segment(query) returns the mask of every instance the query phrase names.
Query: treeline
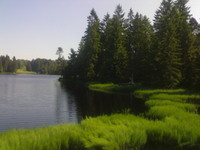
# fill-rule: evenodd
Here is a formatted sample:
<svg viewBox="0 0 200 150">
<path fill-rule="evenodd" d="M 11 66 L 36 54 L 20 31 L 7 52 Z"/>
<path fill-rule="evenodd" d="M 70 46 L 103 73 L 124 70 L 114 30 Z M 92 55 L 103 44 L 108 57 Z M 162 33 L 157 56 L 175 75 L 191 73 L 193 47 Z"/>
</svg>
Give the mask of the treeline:
<svg viewBox="0 0 200 150">
<path fill-rule="evenodd" d="M 0 56 L 0 73 L 5 72 L 16 72 L 17 68 L 17 61 L 15 57 L 12 58 L 12 59 L 7 55 L 5 56 Z"/>
<path fill-rule="evenodd" d="M 156 12 L 154 21 L 152 25 L 147 17 L 135 12 L 131 9 L 126 18 L 122 8 L 119 4 L 115 10 L 113 15 L 106 14 L 103 20 L 100 21 L 94 9 L 91 10 L 90 15 L 87 19 L 88 23 L 85 34 L 82 38 L 77 51 L 71 50 L 68 61 L 68 64 L 63 75 L 65 79 L 74 80 L 92 81 L 111 82 L 120 83 L 125 82 L 138 83 L 166 88 L 187 87 L 200 87 L 200 26 L 196 20 L 190 13 L 190 9 L 187 5 L 188 0 L 163 0 L 160 6 Z"/>
<path fill-rule="evenodd" d="M 18 60 L 18 66 L 19 70 L 20 68 L 24 70 L 31 71 L 35 72 L 39 74 L 60 74 L 62 73 L 63 63 L 58 60 L 43 59 L 37 58 L 39 59 L 34 59 L 30 61 L 26 60 Z"/>
<path fill-rule="evenodd" d="M 65 58 L 58 58 L 57 60 L 43 59 L 34 59 L 30 61 L 29 60 L 17 59 L 14 56 L 12 59 L 7 55 L 5 56 L 0 56 L 0 73 L 7 72 L 16 73 L 18 69 L 26 71 L 30 71 L 35 72 L 39 74 L 61 74 L 62 72 L 62 67 L 63 69 L 66 65 L 66 60 L 63 59 Z"/>
</svg>

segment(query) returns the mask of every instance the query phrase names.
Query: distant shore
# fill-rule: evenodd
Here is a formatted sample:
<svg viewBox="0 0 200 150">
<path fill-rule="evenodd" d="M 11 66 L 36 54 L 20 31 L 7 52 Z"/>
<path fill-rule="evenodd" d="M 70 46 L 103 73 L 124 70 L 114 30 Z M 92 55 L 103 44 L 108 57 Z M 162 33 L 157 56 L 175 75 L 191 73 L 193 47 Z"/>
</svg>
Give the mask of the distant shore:
<svg viewBox="0 0 200 150">
<path fill-rule="evenodd" d="M 19 69 L 15 72 L 0 72 L 0 74 L 5 75 L 10 75 L 23 74 L 38 74 L 36 72 L 28 71 L 23 70 Z"/>
</svg>

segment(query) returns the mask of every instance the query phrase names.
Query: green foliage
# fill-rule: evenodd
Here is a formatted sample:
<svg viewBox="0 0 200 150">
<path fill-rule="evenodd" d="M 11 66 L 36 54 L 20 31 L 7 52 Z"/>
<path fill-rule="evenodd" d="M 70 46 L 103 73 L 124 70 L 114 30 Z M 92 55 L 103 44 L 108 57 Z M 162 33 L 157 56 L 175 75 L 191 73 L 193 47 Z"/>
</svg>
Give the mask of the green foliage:
<svg viewBox="0 0 200 150">
<path fill-rule="evenodd" d="M 85 35 L 82 40 L 83 40 L 83 45 L 80 45 L 80 52 L 78 57 L 76 58 L 79 58 L 78 62 L 81 63 L 82 71 L 82 78 L 89 80 L 93 80 L 96 78 L 99 71 L 97 66 L 99 61 L 99 55 L 101 47 L 100 38 L 100 23 L 97 15 L 94 9 L 92 9 L 88 18 L 88 26 L 86 30 Z"/>
<path fill-rule="evenodd" d="M 145 125 L 145 124 L 149 122 L 141 118 L 131 115 L 122 115 L 118 114 L 120 115 L 104 116 L 103 116 L 95 118 L 88 118 L 80 123 L 85 133 L 84 141 L 85 141 L 86 148 L 91 149 L 98 149 L 111 150 L 132 149 L 137 150 L 141 148 L 146 143 L 147 137 L 146 133 L 143 129 Z"/>
<path fill-rule="evenodd" d="M 72 53 L 74 57 L 69 59 L 69 65 L 67 66 L 63 75 L 65 79 L 71 79 L 87 81 L 95 81 L 121 83 L 128 82 L 141 84 L 155 87 L 170 88 L 184 87 L 191 88 L 197 88 L 200 83 L 199 72 L 199 62 L 200 58 L 199 51 L 200 44 L 199 23 L 193 18 L 191 18 L 189 7 L 186 6 L 188 1 L 186 0 L 163 0 L 159 8 L 156 12 L 153 27 L 150 23 L 148 18 L 138 13 L 134 14 L 131 8 L 127 20 L 122 8 L 119 4 L 116 8 L 112 17 L 108 13 L 101 22 L 93 8 L 88 19 L 88 26 L 80 44 L 78 51 Z"/>
<path fill-rule="evenodd" d="M 20 69 L 17 69 L 16 74 L 36 74 L 36 72 L 28 71 Z"/>
<path fill-rule="evenodd" d="M 177 31 L 178 31 L 179 16 L 178 11 L 171 0 L 167 0 L 167 1 L 164 0 L 159 8 L 156 13 L 154 27 L 156 29 L 155 38 L 157 39 L 155 45 L 155 49 L 157 50 L 154 50 L 157 69 L 157 73 L 156 71 L 158 85 L 161 85 L 162 87 L 169 88 L 173 88 L 180 84 L 182 77 L 182 73 L 180 69 L 181 65 L 181 50 L 179 46 L 179 42 L 178 35 Z"/>
<path fill-rule="evenodd" d="M 134 91 L 134 92 L 133 94 L 137 97 L 141 99 L 147 99 L 151 96 L 157 94 L 168 94 L 166 93 L 173 94 L 180 93 L 180 94 L 186 91 L 187 90 L 181 89 L 154 89 L 156 90 L 152 89 L 140 89 L 142 90 L 138 90 Z"/>
<path fill-rule="evenodd" d="M 16 60 L 14 56 L 13 59 L 9 59 L 11 58 L 7 55 L 5 56 L 0 56 L 0 73 L 6 72 L 7 73 L 15 73 L 17 68 L 16 67 Z"/>
<path fill-rule="evenodd" d="M 0 56 L 0 73 L 7 73 L 5 74 L 12 73 L 31 73 L 48 74 L 62 74 L 62 70 L 65 68 L 66 64 L 66 60 L 63 60 L 63 58 L 59 58 L 62 60 L 52 61 L 54 60 L 40 59 L 39 58 L 31 61 L 27 60 L 20 59 L 16 59 L 14 56 L 13 59 L 9 59 L 11 58 L 7 55 L 5 56 Z"/>
<path fill-rule="evenodd" d="M 183 77 L 182 86 L 183 84 L 186 88 L 187 87 L 192 85 L 192 74 L 193 76 L 192 69 L 192 63 L 190 57 L 192 57 L 193 52 L 194 48 L 193 46 L 195 37 L 194 36 L 192 32 L 192 28 L 190 23 L 189 23 L 191 16 L 190 12 L 190 8 L 187 6 L 188 0 L 176 0 L 175 3 L 179 13 L 179 17 L 178 21 L 179 21 L 177 33 L 178 33 L 178 39 L 180 44 L 181 54 L 181 62 L 182 64 L 181 69 Z"/>
<path fill-rule="evenodd" d="M 88 88 L 91 90 L 102 92 L 111 93 L 131 93 L 132 91 L 138 87 L 139 86 L 133 85 L 127 85 L 129 84 L 125 85 L 127 84 L 122 85 L 111 83 L 102 84 L 98 83 L 100 84 L 96 83 L 89 83 Z"/>
<path fill-rule="evenodd" d="M 157 100 L 150 100 L 146 101 L 145 105 L 149 107 L 150 108 L 156 106 L 170 106 L 168 107 L 175 106 L 177 108 L 185 110 L 191 112 L 197 112 L 197 106 L 193 104 L 187 104 L 179 102 L 172 101 L 168 100 L 161 100 L 163 101 Z"/>
<path fill-rule="evenodd" d="M 121 6 L 119 4 L 116 8 L 115 12 L 112 19 L 112 23 L 111 25 L 113 30 L 111 31 L 113 36 L 113 43 L 109 43 L 112 44 L 113 58 L 112 57 L 113 63 L 113 67 L 115 71 L 114 74 L 115 80 L 122 81 L 126 79 L 127 65 L 128 61 L 128 57 L 127 52 L 125 48 L 125 39 L 124 18 L 124 14 Z"/>
<path fill-rule="evenodd" d="M 137 13 L 134 16 L 132 11 L 131 9 L 128 15 L 126 35 L 126 45 L 127 51 L 129 58 L 129 76 L 130 78 L 134 78 L 132 82 L 139 82 L 146 83 L 150 82 L 149 75 L 150 77 L 150 70 L 152 63 L 151 52 L 150 50 L 152 43 L 153 29 L 147 17 Z"/>
<path fill-rule="evenodd" d="M 52 127 L 36 129 L 28 130 L 20 129 L 22 130 L 12 130 L 4 133 L 0 135 L 0 149 L 13 150 L 42 150 L 46 149 L 50 150 L 61 149 L 68 149 L 69 147 L 69 141 L 71 142 L 70 144 L 74 144 L 70 138 L 69 138 L 72 134 L 71 129 L 77 129 L 75 125 L 61 125 L 57 126 L 52 126 Z"/>
<path fill-rule="evenodd" d="M 200 145 L 198 144 L 200 137 L 200 129 L 199 131 L 200 117 L 197 113 L 198 105 L 187 103 L 192 101 L 195 102 L 199 102 L 200 98 L 200 95 L 189 93 L 182 89 L 172 90 L 158 89 L 160 90 L 137 90 L 134 94 L 138 97 L 147 98 L 145 103 L 147 107 L 148 105 L 149 110 L 145 114 L 148 118 L 159 119 L 152 122 L 151 126 L 148 128 L 147 133 L 150 138 L 148 138 L 150 143 L 159 143 L 176 146 L 177 145 L 186 149 L 193 149 L 197 148 L 198 149 Z"/>
</svg>

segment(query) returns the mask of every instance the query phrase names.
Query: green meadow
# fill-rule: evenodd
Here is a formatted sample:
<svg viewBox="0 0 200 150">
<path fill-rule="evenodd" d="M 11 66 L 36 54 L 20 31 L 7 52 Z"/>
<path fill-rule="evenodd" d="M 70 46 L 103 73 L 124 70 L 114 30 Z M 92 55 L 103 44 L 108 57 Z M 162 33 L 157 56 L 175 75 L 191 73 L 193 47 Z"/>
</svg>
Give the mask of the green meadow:
<svg viewBox="0 0 200 150">
<path fill-rule="evenodd" d="M 28 71 L 27 71 L 23 69 L 17 69 L 16 74 L 38 74 L 36 72 Z"/>
<path fill-rule="evenodd" d="M 173 150 L 200 150 L 200 116 L 198 111 L 200 102 L 200 95 L 196 94 L 193 94 L 182 89 L 170 90 L 150 90 L 140 89 L 131 94 L 133 94 L 137 97 L 142 98 L 139 100 L 145 100 L 145 104 L 148 109 L 144 113 L 137 116 L 125 113 L 121 114 L 105 115 L 97 117 L 89 117 L 81 121 L 81 124 L 68 124 L 32 129 L 27 129 L 11 130 L 0 134 L 0 150 L 162 150 L 168 149 Z M 120 85 L 109 84 L 105 85 L 97 84 L 92 86 L 98 89 L 105 88 L 104 90 L 113 91 L 112 88 L 117 89 L 121 88 L 126 89 L 125 87 L 120 87 Z"/>
</svg>

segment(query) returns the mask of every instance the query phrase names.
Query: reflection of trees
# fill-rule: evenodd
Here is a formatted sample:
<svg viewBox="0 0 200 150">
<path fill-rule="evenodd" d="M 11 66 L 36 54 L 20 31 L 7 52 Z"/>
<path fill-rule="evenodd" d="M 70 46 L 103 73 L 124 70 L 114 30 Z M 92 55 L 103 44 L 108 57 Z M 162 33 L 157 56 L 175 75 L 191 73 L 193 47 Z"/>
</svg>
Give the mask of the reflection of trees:
<svg viewBox="0 0 200 150">
<path fill-rule="evenodd" d="M 87 116 L 94 116 L 106 114 L 118 113 L 123 111 L 128 108 L 131 108 L 132 106 L 131 102 L 130 97 L 129 95 L 123 95 L 107 94 L 88 90 L 81 94 L 79 93 L 75 100 L 77 101 L 78 109 L 78 110 L 83 118 Z"/>
<path fill-rule="evenodd" d="M 87 116 L 95 116 L 108 114 L 119 113 L 123 112 L 128 109 L 129 109 L 134 113 L 138 113 L 143 111 L 144 102 L 140 100 L 138 100 L 128 94 L 122 94 L 124 95 L 116 94 L 109 94 L 98 92 L 96 92 L 85 89 L 75 88 L 77 89 L 69 89 L 66 90 L 62 89 L 62 93 L 56 93 L 58 94 L 57 103 L 57 115 L 62 119 L 58 122 L 62 122 L 63 115 L 62 110 L 66 111 L 64 117 L 66 118 L 67 122 L 79 122 L 84 118 Z M 61 96 L 64 92 L 65 96 Z"/>
<path fill-rule="evenodd" d="M 56 122 L 59 123 L 66 123 L 66 122 L 68 123 L 77 122 L 77 118 L 76 105 L 74 99 L 74 97 L 67 92 L 62 88 L 61 88 L 60 84 L 58 84 L 56 90 L 57 88 L 56 97 L 56 111 L 55 109 L 56 115 Z"/>
</svg>

